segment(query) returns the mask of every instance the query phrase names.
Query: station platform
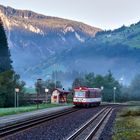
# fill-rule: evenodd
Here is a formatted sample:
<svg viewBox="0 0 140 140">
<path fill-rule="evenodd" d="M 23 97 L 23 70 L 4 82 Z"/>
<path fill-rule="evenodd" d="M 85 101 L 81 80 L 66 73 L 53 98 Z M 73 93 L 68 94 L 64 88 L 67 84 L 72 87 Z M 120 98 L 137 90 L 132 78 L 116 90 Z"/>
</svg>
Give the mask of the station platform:
<svg viewBox="0 0 140 140">
<path fill-rule="evenodd" d="M 44 109 L 42 109 L 34 111 L 23 113 L 12 115 L 11 115 L 0 117 L 0 127 L 2 127 L 13 124 L 21 122 L 25 120 L 31 119 L 37 117 L 50 114 L 52 113 L 66 109 L 72 108 L 72 106 L 59 106 L 61 107 L 56 107 Z"/>
</svg>

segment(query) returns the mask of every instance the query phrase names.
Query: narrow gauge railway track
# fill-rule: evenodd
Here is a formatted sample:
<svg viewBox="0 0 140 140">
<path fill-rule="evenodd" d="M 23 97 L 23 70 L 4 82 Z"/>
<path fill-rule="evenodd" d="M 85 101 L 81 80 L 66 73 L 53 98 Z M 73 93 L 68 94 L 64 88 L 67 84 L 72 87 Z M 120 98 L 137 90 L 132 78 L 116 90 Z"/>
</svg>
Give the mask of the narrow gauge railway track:
<svg viewBox="0 0 140 140">
<path fill-rule="evenodd" d="M 81 127 L 74 133 L 69 137 L 68 136 L 67 140 L 90 140 L 94 139 L 94 136 L 99 129 L 102 124 L 104 121 L 112 111 L 113 109 L 111 107 L 107 107 L 103 109 L 94 116 Z"/>
<path fill-rule="evenodd" d="M 72 113 L 79 110 L 80 109 L 73 108 L 69 108 L 71 109 L 67 109 L 53 113 L 46 115 L 34 118 L 27 120 L 25 120 L 25 121 L 10 125 L 3 127 L 0 128 L 0 138 L 4 138 L 16 133 L 32 127 L 48 121 L 62 116 L 65 115 Z"/>
</svg>

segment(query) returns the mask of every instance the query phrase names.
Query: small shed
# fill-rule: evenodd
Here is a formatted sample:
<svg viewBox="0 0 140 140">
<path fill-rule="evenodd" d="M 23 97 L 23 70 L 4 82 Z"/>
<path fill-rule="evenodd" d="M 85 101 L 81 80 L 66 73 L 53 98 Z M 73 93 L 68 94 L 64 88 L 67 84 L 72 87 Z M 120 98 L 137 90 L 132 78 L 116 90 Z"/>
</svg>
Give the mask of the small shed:
<svg viewBox="0 0 140 140">
<path fill-rule="evenodd" d="M 52 92 L 51 101 L 51 103 L 67 103 L 67 96 L 69 93 L 70 92 L 63 89 L 57 88 Z"/>
</svg>

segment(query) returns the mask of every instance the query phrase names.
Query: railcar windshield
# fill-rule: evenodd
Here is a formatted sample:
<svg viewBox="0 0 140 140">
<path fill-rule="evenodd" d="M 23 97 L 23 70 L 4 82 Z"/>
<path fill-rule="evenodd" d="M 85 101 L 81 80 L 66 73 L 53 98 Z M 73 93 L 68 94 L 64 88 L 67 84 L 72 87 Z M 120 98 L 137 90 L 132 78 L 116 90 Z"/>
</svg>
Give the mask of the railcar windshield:
<svg viewBox="0 0 140 140">
<path fill-rule="evenodd" d="M 75 97 L 85 97 L 85 92 L 83 91 L 76 91 L 75 93 Z"/>
</svg>

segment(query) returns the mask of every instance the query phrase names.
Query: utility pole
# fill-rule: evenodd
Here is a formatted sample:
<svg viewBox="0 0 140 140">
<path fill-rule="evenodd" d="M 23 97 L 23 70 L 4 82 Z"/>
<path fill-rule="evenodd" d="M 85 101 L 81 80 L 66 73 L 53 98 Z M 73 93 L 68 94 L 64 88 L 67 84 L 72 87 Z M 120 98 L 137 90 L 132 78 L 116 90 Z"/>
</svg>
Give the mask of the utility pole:
<svg viewBox="0 0 140 140">
<path fill-rule="evenodd" d="M 39 109 L 39 96 L 41 88 L 42 83 L 42 79 L 37 79 L 37 81 L 35 85 L 37 90 L 37 94 L 36 98 L 37 102 L 36 100 L 37 105 L 37 109 Z"/>
</svg>

